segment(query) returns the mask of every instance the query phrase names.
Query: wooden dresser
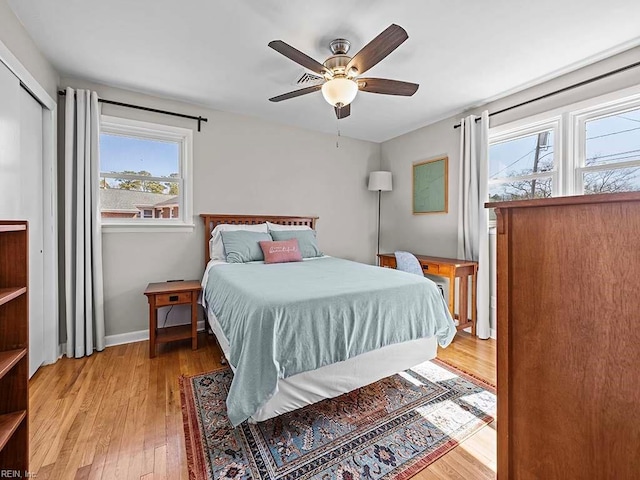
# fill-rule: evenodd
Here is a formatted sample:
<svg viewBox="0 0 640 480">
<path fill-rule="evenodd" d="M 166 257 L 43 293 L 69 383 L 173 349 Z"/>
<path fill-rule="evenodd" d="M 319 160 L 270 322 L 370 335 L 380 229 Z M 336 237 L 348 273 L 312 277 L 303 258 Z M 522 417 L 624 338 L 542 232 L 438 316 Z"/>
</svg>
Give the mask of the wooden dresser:
<svg viewBox="0 0 640 480">
<path fill-rule="evenodd" d="M 498 308 L 498 479 L 526 479 L 640 479 L 640 284 L 640 193 L 621 193 L 486 204 L 497 209 Z"/>
</svg>

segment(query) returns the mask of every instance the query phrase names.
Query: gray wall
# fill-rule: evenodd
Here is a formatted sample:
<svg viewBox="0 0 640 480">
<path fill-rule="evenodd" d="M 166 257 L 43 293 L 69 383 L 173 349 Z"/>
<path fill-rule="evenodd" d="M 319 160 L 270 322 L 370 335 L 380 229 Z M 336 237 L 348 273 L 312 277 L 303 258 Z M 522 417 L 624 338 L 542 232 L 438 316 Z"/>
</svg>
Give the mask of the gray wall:
<svg viewBox="0 0 640 480">
<path fill-rule="evenodd" d="M 57 73 L 48 61 L 41 53 L 5 0 L 0 0 L 0 40 L 14 55 L 40 84 L 54 100 L 57 98 L 56 91 L 59 78 Z"/>
<path fill-rule="evenodd" d="M 640 46 L 628 51 L 545 83 L 461 114 L 384 142 L 381 146 L 381 169 L 394 172 L 394 191 L 383 194 L 381 251 L 392 251 L 400 249 L 439 256 L 457 256 L 457 227 L 460 161 L 459 148 L 459 129 L 452 129 L 462 116 L 472 113 L 478 114 L 483 110 L 495 111 L 608 72 L 640 60 Z M 435 157 L 449 155 L 449 205 L 448 214 L 412 215 L 412 163 Z M 577 102 L 639 84 L 640 69 L 636 68 L 600 81 L 491 118 L 491 126 L 496 126 Z M 492 252 L 495 252 L 495 235 L 492 239 Z"/>
<path fill-rule="evenodd" d="M 312 215 L 320 216 L 317 226 L 319 246 L 327 254 L 369 263 L 374 263 L 377 213 L 376 195 L 366 189 L 367 173 L 380 167 L 380 144 L 344 138 L 340 138 L 340 146 L 336 149 L 336 137 L 268 122 L 251 117 L 214 111 L 195 106 L 71 79 L 62 79 L 62 86 L 94 89 L 104 98 L 209 117 L 209 122 L 203 125 L 202 132 L 194 131 L 194 215 L 201 213 Z M 199 218 L 195 218 L 197 228 L 192 233 L 103 233 L 103 246 L 106 334 L 111 335 L 148 329 L 147 302 L 142 293 L 148 282 L 179 278 L 200 279 L 204 266 L 203 238 L 204 230 Z M 195 122 L 123 108 L 103 105 L 103 114 L 196 129 Z"/>
</svg>

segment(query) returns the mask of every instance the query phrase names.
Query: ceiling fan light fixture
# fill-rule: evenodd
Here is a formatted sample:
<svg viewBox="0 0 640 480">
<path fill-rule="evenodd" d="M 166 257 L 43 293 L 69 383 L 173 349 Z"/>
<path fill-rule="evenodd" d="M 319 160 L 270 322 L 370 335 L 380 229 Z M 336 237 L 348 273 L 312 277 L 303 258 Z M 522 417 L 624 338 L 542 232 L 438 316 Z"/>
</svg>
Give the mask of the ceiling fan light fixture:
<svg viewBox="0 0 640 480">
<path fill-rule="evenodd" d="M 339 78 L 334 78 L 325 82 L 322 86 L 322 92 L 323 96 L 328 103 L 333 106 L 345 106 L 350 104 L 356 97 L 358 90 L 358 86 L 356 82 L 347 78 L 341 77 Z"/>
</svg>

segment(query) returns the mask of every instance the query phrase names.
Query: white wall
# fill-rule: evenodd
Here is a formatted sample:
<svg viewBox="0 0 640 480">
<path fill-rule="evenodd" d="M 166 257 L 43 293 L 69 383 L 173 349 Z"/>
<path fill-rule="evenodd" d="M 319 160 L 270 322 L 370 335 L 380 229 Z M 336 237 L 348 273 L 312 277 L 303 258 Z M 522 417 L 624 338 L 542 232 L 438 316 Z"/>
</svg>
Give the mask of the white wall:
<svg viewBox="0 0 640 480">
<path fill-rule="evenodd" d="M 392 171 L 394 176 L 394 191 L 383 195 L 381 251 L 392 251 L 400 249 L 439 256 L 455 256 L 457 251 L 457 225 L 460 163 L 459 146 L 460 130 L 452 128 L 465 115 L 487 109 L 491 112 L 505 108 L 633 63 L 640 61 L 640 46 L 633 49 L 540 85 L 492 102 L 483 106 L 384 142 L 381 146 L 381 169 Z M 412 215 L 412 162 L 448 154 L 449 160 L 449 207 L 448 214 Z M 589 85 L 492 117 L 490 126 L 496 126 L 556 108 L 639 84 L 640 80 L 640 68 L 636 68 Z"/>
<path fill-rule="evenodd" d="M 370 263 L 374 263 L 377 207 L 375 194 L 366 189 L 368 172 L 379 168 L 380 148 L 378 144 L 345 138 L 340 138 L 340 146 L 336 149 L 336 137 L 272 123 L 250 117 L 209 110 L 192 105 L 71 79 L 63 79 L 60 85 L 95 89 L 103 98 L 208 117 L 199 134 L 196 130 L 196 123 L 192 121 L 113 106 L 103 105 L 104 114 L 173 125 L 194 129 L 194 215 L 205 213 L 307 215 L 320 216 L 317 225 L 319 246 L 328 254 Z M 204 268 L 203 229 L 199 216 L 195 221 L 198 227 L 191 233 L 103 233 L 103 248 L 106 330 L 107 336 L 148 329 L 147 303 L 143 293 L 148 282 L 176 279 L 200 279 Z"/>
<path fill-rule="evenodd" d="M 59 78 L 58 74 L 46 58 L 41 53 L 19 20 L 15 15 L 5 0 L 0 0 L 0 40 L 13 54 L 40 84 L 52 98 L 56 99 L 56 90 Z"/>
</svg>

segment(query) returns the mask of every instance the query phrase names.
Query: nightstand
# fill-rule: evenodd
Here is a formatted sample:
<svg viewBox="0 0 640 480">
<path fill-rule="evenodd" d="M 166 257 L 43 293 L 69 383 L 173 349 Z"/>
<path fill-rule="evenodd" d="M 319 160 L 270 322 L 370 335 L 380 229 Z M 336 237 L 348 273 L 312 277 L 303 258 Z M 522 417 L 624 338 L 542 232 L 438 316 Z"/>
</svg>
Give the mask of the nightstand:
<svg viewBox="0 0 640 480">
<path fill-rule="evenodd" d="M 156 354 L 156 344 L 192 338 L 192 350 L 197 350 L 197 302 L 201 286 L 200 281 L 194 280 L 192 281 L 183 281 L 152 283 L 148 285 L 144 293 L 148 297 L 149 309 L 149 326 L 150 358 L 154 358 Z M 191 324 L 158 328 L 157 323 L 157 308 L 175 305 L 191 305 Z"/>
</svg>

